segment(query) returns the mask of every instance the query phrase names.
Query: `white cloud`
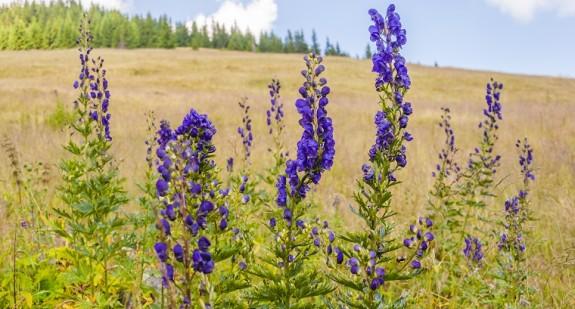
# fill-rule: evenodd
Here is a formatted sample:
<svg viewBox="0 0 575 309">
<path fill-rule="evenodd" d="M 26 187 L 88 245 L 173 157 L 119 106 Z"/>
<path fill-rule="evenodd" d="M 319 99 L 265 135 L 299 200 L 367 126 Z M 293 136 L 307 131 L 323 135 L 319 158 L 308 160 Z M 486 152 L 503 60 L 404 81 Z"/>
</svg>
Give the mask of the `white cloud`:
<svg viewBox="0 0 575 309">
<path fill-rule="evenodd" d="M 133 0 L 80 0 L 81 3 L 88 8 L 92 4 L 96 4 L 109 9 L 117 9 L 121 11 L 126 11 L 132 4 Z M 23 3 L 25 0 L 0 0 L 0 5 L 8 4 L 13 3 Z M 33 0 L 36 2 L 44 2 L 46 3 L 55 1 L 57 0 Z"/>
<path fill-rule="evenodd" d="M 487 2 L 499 8 L 503 12 L 509 14 L 514 18 L 522 22 L 530 22 L 539 11 L 550 11 L 555 13 L 560 16 L 575 16 L 575 0 L 487 0 Z"/>
<path fill-rule="evenodd" d="M 252 33 L 257 34 L 263 31 L 270 31 L 277 18 L 278 12 L 277 4 L 275 0 L 253 0 L 249 3 L 245 5 L 240 2 L 232 0 L 225 0 L 220 6 L 217 11 L 210 15 L 199 14 L 193 20 L 188 22 L 189 27 L 194 20 L 198 25 L 210 25 L 213 21 L 225 25 L 227 30 L 235 24 L 244 32 L 249 29 Z"/>
</svg>

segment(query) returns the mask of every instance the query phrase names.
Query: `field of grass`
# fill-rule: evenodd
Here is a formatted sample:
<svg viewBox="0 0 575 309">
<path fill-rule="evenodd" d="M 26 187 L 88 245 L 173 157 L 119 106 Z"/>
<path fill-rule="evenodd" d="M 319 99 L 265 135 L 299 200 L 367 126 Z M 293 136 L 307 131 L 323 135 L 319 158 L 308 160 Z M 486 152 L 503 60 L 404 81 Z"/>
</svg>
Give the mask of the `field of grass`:
<svg viewBox="0 0 575 309">
<path fill-rule="evenodd" d="M 431 176 L 442 141 L 443 133 L 437 125 L 441 106 L 451 107 L 460 159 L 464 163 L 469 151 L 481 137 L 477 127 L 484 104 L 484 86 L 491 76 L 505 84 L 502 97 L 504 119 L 496 152 L 503 155 L 502 167 L 497 177 L 502 180 L 497 190 L 499 196 L 490 203 L 491 211 L 501 213 L 505 197 L 513 194 L 519 178 L 514 144 L 516 139 L 528 137 L 535 150 L 537 179 L 531 201 L 537 218 L 531 225 L 532 234 L 528 240 L 529 266 L 533 272 L 531 283 L 548 307 L 575 307 L 575 138 L 575 79 L 527 76 L 410 65 L 413 86 L 407 99 L 415 106 L 409 129 L 416 139 L 408 146 L 408 167 L 398 176 L 404 183 L 397 191 L 394 208 L 402 215 L 398 218 L 410 218 L 424 212 L 428 193 L 433 180 Z M 272 144 L 265 127 L 265 111 L 269 105 L 267 85 L 273 77 L 282 81 L 282 97 L 286 107 L 287 139 L 292 153 L 300 133 L 296 128 L 298 116 L 293 105 L 302 80 L 299 72 L 304 65 L 299 55 L 261 54 L 206 50 L 175 49 L 171 50 L 99 50 L 98 54 L 105 58 L 112 95 L 111 109 L 112 119 L 113 152 L 120 161 L 120 168 L 132 193 L 136 193 L 135 183 L 141 179 L 145 155 L 146 111 L 153 110 L 158 118 L 177 123 L 191 107 L 210 115 L 218 130 L 215 141 L 218 148 L 217 160 L 220 164 L 240 149 L 241 144 L 235 131 L 241 121 L 240 110 L 236 103 L 244 96 L 251 105 L 254 122 L 255 144 L 253 153 L 255 168 L 266 166 L 267 145 Z M 0 52 L 0 135 L 6 135 L 15 141 L 24 160 L 37 160 L 51 164 L 53 181 L 59 181 L 56 165 L 64 152 L 61 146 L 67 139 L 67 130 L 48 125 L 48 120 L 54 114 L 58 101 L 70 109 L 76 94 L 71 85 L 80 67 L 76 50 L 49 51 Z M 337 153 L 333 169 L 327 173 L 315 196 L 323 205 L 322 214 L 328 219 L 359 229 L 358 222 L 349 212 L 355 181 L 361 174 L 361 166 L 374 139 L 373 115 L 377 108 L 377 95 L 373 88 L 373 76 L 369 61 L 329 56 L 325 61 L 327 78 L 332 89 L 329 110 L 334 122 Z M 0 160 L 0 183 L 8 178 L 7 159 Z"/>
</svg>

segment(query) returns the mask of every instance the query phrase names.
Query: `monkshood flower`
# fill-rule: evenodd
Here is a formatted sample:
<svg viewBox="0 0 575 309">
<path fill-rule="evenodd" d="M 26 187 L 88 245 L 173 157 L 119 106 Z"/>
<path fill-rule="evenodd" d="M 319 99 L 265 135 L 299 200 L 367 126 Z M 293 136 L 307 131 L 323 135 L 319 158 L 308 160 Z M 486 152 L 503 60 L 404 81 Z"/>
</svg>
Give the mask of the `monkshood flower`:
<svg viewBox="0 0 575 309">
<path fill-rule="evenodd" d="M 69 155 L 58 164 L 64 184 L 58 188 L 59 194 L 64 197 L 56 215 L 59 219 L 54 231 L 63 238 L 65 246 L 70 254 L 69 259 L 68 276 L 80 267 L 87 273 L 94 274 L 114 264 L 119 256 L 123 255 L 120 249 L 128 240 L 121 235 L 127 222 L 121 209 L 128 201 L 122 179 L 118 174 L 118 167 L 110 151 L 111 143 L 109 103 L 111 96 L 103 58 L 93 56 L 92 44 L 93 37 L 89 31 L 90 23 L 85 14 L 80 23 L 80 36 L 77 41 L 81 68 L 73 85 L 77 92 L 74 104 L 73 122 L 70 126 L 69 138 L 63 147 Z M 113 298 L 110 286 L 111 282 L 117 282 L 118 277 L 111 272 L 101 280 L 94 281 L 92 276 L 82 276 L 70 281 L 63 288 L 62 293 L 67 294 L 81 289 L 85 291 L 83 302 L 94 307 L 97 299 L 108 299 Z M 15 175 L 15 181 L 21 180 Z M 81 204 L 88 207 L 76 207 Z"/>
<path fill-rule="evenodd" d="M 519 162 L 522 178 L 522 187 L 519 191 L 518 195 L 506 200 L 504 210 L 505 214 L 504 227 L 504 231 L 501 235 L 498 245 L 499 250 L 510 252 L 516 260 L 520 260 L 522 255 L 525 251 L 526 247 L 524 240 L 523 231 L 525 222 L 529 220 L 531 215 L 530 213 L 528 197 L 530 183 L 535 179 L 532 165 L 533 161 L 533 150 L 527 140 L 518 140 L 516 144 L 519 154 Z"/>
<path fill-rule="evenodd" d="M 285 150 L 283 138 L 284 139 L 283 133 L 285 128 L 283 120 L 284 116 L 283 103 L 280 96 L 280 90 L 281 86 L 279 80 L 273 79 L 268 86 L 270 99 L 270 105 L 268 110 L 266 110 L 266 123 L 268 127 L 268 131 L 273 140 L 274 146 L 267 149 L 274 156 L 275 164 L 270 171 L 270 178 L 268 182 L 273 179 L 276 179 L 287 159 L 289 153 Z"/>
<path fill-rule="evenodd" d="M 107 72 L 103 67 L 104 59 L 98 56 L 95 59 L 91 54 L 93 50 L 92 44 L 93 36 L 83 24 L 80 29 L 81 34 L 77 41 L 81 68 L 77 80 L 74 81 L 73 87 L 80 90 L 81 94 L 81 99 L 74 102 L 77 109 L 80 104 L 86 105 L 86 112 L 89 116 L 89 121 L 96 123 L 96 130 L 99 136 L 111 142 L 110 124 L 111 116 L 109 109 L 111 94 L 109 88 L 109 82 L 106 76 Z"/>
<path fill-rule="evenodd" d="M 499 279 L 505 283 L 499 288 L 504 293 L 511 303 L 529 303 L 529 287 L 525 284 L 530 272 L 528 268 L 525 264 L 526 256 L 526 246 L 525 237 L 530 233 L 526 229 L 526 223 L 532 219 L 529 197 L 531 183 L 536 179 L 533 170 L 533 162 L 534 158 L 533 151 L 526 137 L 524 140 L 518 140 L 516 144 L 518 151 L 519 163 L 522 181 L 518 194 L 508 199 L 505 203 L 504 212 L 503 229 L 498 244 L 499 252 L 497 260 Z"/>
<path fill-rule="evenodd" d="M 392 193 L 391 187 L 398 184 L 396 172 L 407 166 L 406 143 L 413 139 L 412 135 L 405 131 L 408 125 L 409 117 L 413 112 L 412 105 L 404 99 L 405 95 L 411 84 L 405 59 L 401 55 L 401 49 L 406 42 L 406 34 L 394 5 L 390 5 L 384 17 L 375 8 L 368 11 L 373 23 L 369 28 L 370 38 L 377 45 L 377 50 L 372 59 L 373 66 L 372 71 L 377 74 L 375 86 L 380 98 L 380 110 L 375 113 L 374 120 L 376 131 L 375 143 L 368 152 L 369 162 L 361 165 L 362 178 L 358 183 L 358 190 L 355 195 L 357 207 L 352 207 L 352 212 L 363 220 L 365 228 L 360 231 L 344 234 L 339 237 L 344 243 L 335 245 L 335 253 L 327 264 L 335 270 L 329 277 L 341 286 L 342 290 L 338 294 L 339 301 L 351 308 L 379 308 L 387 305 L 389 294 L 384 297 L 383 286 L 388 282 L 410 279 L 421 272 L 423 258 L 426 254 L 435 238 L 434 234 L 429 230 L 433 224 L 430 218 L 420 218 L 416 224 L 410 226 L 410 235 L 403 240 L 403 247 L 393 235 L 394 223 L 389 220 L 395 213 L 391 208 Z M 393 251 L 407 251 L 398 256 Z"/>
<path fill-rule="evenodd" d="M 481 146 L 472 153 L 469 160 L 469 169 L 477 168 L 476 166 L 489 172 L 489 174 L 494 174 L 502 156 L 493 154 L 495 142 L 496 142 L 498 138 L 497 131 L 499 127 L 498 121 L 502 119 L 502 105 L 500 101 L 503 84 L 492 79 L 486 86 L 486 94 L 485 99 L 488 106 L 483 110 L 484 120 L 477 125 L 483 129 Z"/>
<path fill-rule="evenodd" d="M 280 97 L 280 87 L 281 89 L 280 81 L 274 78 L 268 86 L 270 98 L 270 106 L 268 110 L 266 110 L 266 124 L 269 130 L 268 131 L 270 135 L 276 134 L 277 135 L 281 135 L 285 126 L 283 122 L 284 114 L 283 107 L 283 103 Z"/>
<path fill-rule="evenodd" d="M 376 44 L 377 49 L 372 57 L 373 67 L 372 71 L 378 73 L 375 84 L 378 91 L 382 91 L 382 88 L 388 88 L 395 91 L 391 94 L 398 96 L 396 100 L 399 104 L 403 96 L 401 89 L 409 89 L 411 83 L 407 68 L 405 59 L 399 54 L 399 50 L 407 43 L 406 30 L 402 28 L 399 14 L 395 10 L 395 5 L 391 4 L 388 8 L 384 18 L 376 9 L 370 9 L 369 14 L 374 24 L 369 27 L 370 36 L 370 40 Z"/>
<path fill-rule="evenodd" d="M 458 151 L 455 141 L 455 135 L 454 130 L 451 124 L 451 114 L 449 108 L 442 107 L 441 121 L 439 123 L 439 127 L 443 129 L 445 138 L 443 146 L 438 156 L 439 161 L 432 173 L 434 180 L 433 186 L 429 193 L 430 197 L 428 205 L 429 214 L 436 222 L 437 227 L 436 231 L 438 238 L 447 240 L 437 247 L 439 254 L 435 256 L 442 256 L 443 251 L 449 251 L 453 249 L 459 248 L 460 244 L 449 240 L 452 233 L 452 227 L 457 226 L 459 218 L 459 211 L 457 208 L 458 193 L 456 189 L 457 182 L 461 177 L 462 170 L 456 161 L 456 155 Z"/>
<path fill-rule="evenodd" d="M 455 134 L 451 124 L 451 118 L 450 109 L 445 107 L 441 107 L 442 112 L 441 120 L 438 126 L 444 130 L 445 138 L 444 146 L 438 155 L 440 163 L 436 165 L 436 171 L 432 172 L 432 176 L 435 177 L 444 178 L 452 176 L 457 176 L 461 170 L 459 166 L 455 160 L 455 156 L 458 150 L 455 143 Z"/>
<path fill-rule="evenodd" d="M 429 218 L 420 217 L 417 222 L 417 224 L 411 224 L 409 227 L 409 231 L 411 236 L 403 240 L 403 246 L 413 251 L 410 261 L 402 256 L 395 261 L 410 263 L 411 267 L 415 269 L 421 268 L 421 260 L 429 250 L 431 245 L 435 238 L 433 233 L 430 228 L 433 226 L 433 221 Z"/>
<path fill-rule="evenodd" d="M 324 295 L 332 291 L 332 287 L 314 267 L 309 265 L 310 257 L 321 251 L 333 250 L 331 243 L 327 223 L 320 229 L 317 220 L 310 219 L 308 213 L 311 204 L 305 203 L 304 199 L 312 184 L 318 184 L 323 172 L 332 168 L 335 149 L 332 121 L 327 114 L 328 96 L 330 89 L 325 78 L 320 77 L 325 70 L 321 57 L 314 54 L 304 56 L 306 67 L 301 73 L 305 80 L 299 91 L 301 98 L 294 103 L 301 117 L 299 123 L 304 131 L 297 145 L 297 157 L 285 163 L 285 173 L 278 177 L 275 185 L 277 190 L 276 203 L 279 207 L 270 209 L 271 217 L 266 225 L 274 238 L 267 250 L 271 256 L 266 256 L 260 266 L 261 270 L 254 270 L 265 282 L 254 289 L 253 298 L 274 308 L 295 307 L 311 304 L 305 301 L 308 297 Z M 301 282 L 313 282 L 296 291 L 291 286 L 297 286 Z"/>
<path fill-rule="evenodd" d="M 240 136 L 242 141 L 243 151 L 244 156 L 243 158 L 245 163 L 249 165 L 249 159 L 251 155 L 251 149 L 253 142 L 252 121 L 249 114 L 250 107 L 247 102 L 247 98 L 243 98 L 238 104 L 242 111 L 242 126 L 238 127 L 237 131 Z"/>
<path fill-rule="evenodd" d="M 524 186 L 527 188 L 530 182 L 535 180 L 535 176 L 533 172 L 533 166 L 532 168 L 533 158 L 533 150 L 526 138 L 523 141 L 519 140 L 517 141 L 516 146 L 519 151 L 519 164 L 521 168 L 521 173 L 523 177 Z"/>
<path fill-rule="evenodd" d="M 301 117 L 299 123 L 304 131 L 297 145 L 297 158 L 293 160 L 288 160 L 286 164 L 285 175 L 280 176 L 276 185 L 278 190 L 277 203 L 280 207 L 285 207 L 289 196 L 296 203 L 305 197 L 310 188 L 311 183 L 318 184 L 324 171 L 329 170 L 332 166 L 335 153 L 335 141 L 333 135 L 333 127 L 331 118 L 327 114 L 326 106 L 329 102 L 328 97 L 330 89 L 325 78 L 319 78 L 325 68 L 322 62 L 322 57 L 311 54 L 304 57 L 307 68 L 301 72 L 305 80 L 299 91 L 301 98 L 297 100 L 295 105 Z"/>
<path fill-rule="evenodd" d="M 369 151 L 369 157 L 372 162 L 378 160 L 395 161 L 397 168 L 406 167 L 407 161 L 403 141 L 410 141 L 414 138 L 405 130 L 408 124 L 409 116 L 414 112 L 410 103 L 404 101 L 404 97 L 411 84 L 405 60 L 401 54 L 401 48 L 406 42 L 406 31 L 402 27 L 399 16 L 393 4 L 388 7 L 385 18 L 376 9 L 370 9 L 369 14 L 374 24 L 369 27 L 370 39 L 376 43 L 377 51 L 372 58 L 373 67 L 372 71 L 378 74 L 375 85 L 377 91 L 383 93 L 381 105 L 383 110 L 376 112 L 374 122 L 377 128 L 376 135 L 376 141 Z M 394 178 L 393 173 L 394 169 L 390 169 L 386 178 Z"/>
<path fill-rule="evenodd" d="M 221 189 L 217 176 L 217 168 L 212 158 L 215 150 L 212 140 L 217 131 L 206 115 L 200 114 L 192 109 L 185 117 L 181 125 L 173 130 L 167 121 L 161 121 L 157 135 L 156 164 L 159 177 L 156 183 L 157 195 L 163 206 L 160 211 L 157 225 L 160 231 L 160 240 L 154 246 L 157 256 L 162 265 L 163 281 L 170 295 L 170 300 L 185 299 L 202 299 L 205 305 L 209 305 L 209 294 L 196 288 L 208 284 L 208 276 L 217 268 L 211 249 L 220 250 L 226 239 L 232 239 L 233 235 L 228 222 L 230 215 L 226 198 L 227 190 Z M 214 239 L 219 241 L 212 243 Z"/>
<path fill-rule="evenodd" d="M 486 107 L 483 111 L 484 120 L 478 125 L 482 130 L 482 135 L 480 143 L 469 156 L 468 164 L 467 168 L 463 171 L 455 189 L 460 197 L 458 203 L 459 208 L 456 212 L 459 216 L 454 220 L 458 220 L 452 226 L 459 227 L 457 232 L 461 238 L 469 235 L 467 230 L 471 226 L 463 222 L 469 222 L 469 218 L 478 219 L 483 215 L 483 209 L 487 206 L 485 200 L 495 195 L 493 191 L 495 184 L 495 175 L 500 164 L 501 156 L 494 153 L 494 148 L 498 139 L 497 131 L 499 127 L 498 121 L 502 119 L 501 91 L 504 85 L 492 79 L 486 86 Z"/>
<path fill-rule="evenodd" d="M 463 250 L 463 254 L 467 260 L 469 264 L 473 267 L 481 267 L 483 258 L 484 256 L 481 243 L 479 239 L 474 237 L 469 236 L 464 239 L 465 246 Z"/>
<path fill-rule="evenodd" d="M 381 300 L 375 294 L 381 293 L 387 277 L 392 278 L 402 278 L 407 279 L 420 273 L 422 268 L 422 259 L 428 255 L 435 240 L 435 236 L 431 230 L 433 223 L 431 219 L 426 217 L 420 217 L 415 224 L 410 225 L 407 232 L 408 236 L 402 240 L 402 246 L 392 245 L 391 250 L 380 247 L 374 250 L 370 246 L 368 238 L 363 238 L 357 233 L 352 233 L 342 236 L 342 239 L 348 241 L 352 238 L 360 243 L 355 243 L 349 249 L 339 246 L 332 240 L 336 237 L 332 234 L 328 248 L 335 248 L 327 251 L 328 259 L 328 265 L 340 271 L 330 276 L 334 281 L 348 287 L 353 286 L 357 287 L 354 294 L 345 293 L 341 299 L 345 304 L 357 306 L 361 304 L 377 305 Z M 394 258 L 385 254 L 399 249 L 403 246 L 402 252 Z M 389 226 L 385 233 L 390 231 Z"/>
</svg>

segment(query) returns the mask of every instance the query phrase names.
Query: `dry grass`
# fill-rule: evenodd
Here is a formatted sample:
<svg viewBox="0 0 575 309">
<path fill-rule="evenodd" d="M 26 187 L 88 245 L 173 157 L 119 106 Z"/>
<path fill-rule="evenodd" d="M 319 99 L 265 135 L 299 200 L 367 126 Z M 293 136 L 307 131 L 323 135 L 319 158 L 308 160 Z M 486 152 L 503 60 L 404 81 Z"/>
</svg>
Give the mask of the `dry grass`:
<svg viewBox="0 0 575 309">
<path fill-rule="evenodd" d="M 476 124 L 480 121 L 484 100 L 484 86 L 491 75 L 505 84 L 503 97 L 504 115 L 498 151 L 504 158 L 499 177 L 507 177 L 500 188 L 500 197 L 492 206 L 495 211 L 501 209 L 504 196 L 512 194 L 518 181 L 514 140 L 526 136 L 531 140 L 536 152 L 537 179 L 533 204 L 539 220 L 534 223 L 530 263 L 534 272 L 534 284 L 541 296 L 550 307 L 575 307 L 575 265 L 565 260 L 575 258 L 575 201 L 575 121 L 575 80 L 469 71 L 449 68 L 434 68 L 411 65 L 413 88 L 409 95 L 416 111 L 409 126 L 415 138 L 408 150 L 409 166 L 400 176 L 405 184 L 398 190 L 395 201 L 402 218 L 409 218 L 423 211 L 431 181 L 430 173 L 434 166 L 442 135 L 436 124 L 441 106 L 451 106 L 462 159 L 467 151 L 480 137 Z M 144 165 L 145 147 L 143 143 L 146 126 L 144 111 L 154 110 L 159 118 L 165 118 L 176 124 L 191 107 L 210 114 L 217 127 L 218 162 L 222 162 L 239 147 L 235 133 L 240 117 L 237 101 L 247 95 L 252 106 L 256 138 L 254 154 L 257 168 L 267 164 L 266 145 L 270 142 L 265 132 L 265 112 L 268 102 L 266 85 L 273 76 L 282 80 L 283 99 L 287 107 L 288 138 L 291 146 L 298 137 L 297 118 L 293 105 L 301 79 L 299 72 L 303 66 L 300 56 L 244 53 L 204 50 L 177 49 L 173 50 L 97 50 L 106 60 L 113 98 L 111 106 L 112 118 L 113 151 L 121 161 L 121 170 L 133 192 Z M 74 50 L 53 51 L 0 52 L 0 134 L 7 134 L 16 141 L 24 158 L 56 164 L 63 153 L 61 146 L 68 133 L 51 130 L 45 124 L 46 117 L 55 109 L 56 101 L 72 102 L 75 94 L 71 85 L 78 71 L 78 57 Z M 333 91 L 329 111 L 335 123 L 337 147 L 335 166 L 322 181 L 316 196 L 321 199 L 326 215 L 351 225 L 358 222 L 346 211 L 355 183 L 374 135 L 372 120 L 378 98 L 372 87 L 373 76 L 368 62 L 342 58 L 328 58 L 326 76 Z M 0 165 L 0 181 L 8 176 L 4 159 Z"/>
</svg>

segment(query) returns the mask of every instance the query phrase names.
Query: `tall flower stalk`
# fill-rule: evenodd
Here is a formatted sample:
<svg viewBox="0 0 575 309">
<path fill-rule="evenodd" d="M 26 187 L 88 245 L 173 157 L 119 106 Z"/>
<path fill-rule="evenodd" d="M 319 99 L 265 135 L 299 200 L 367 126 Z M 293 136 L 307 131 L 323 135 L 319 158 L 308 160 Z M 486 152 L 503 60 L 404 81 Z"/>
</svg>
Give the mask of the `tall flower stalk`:
<svg viewBox="0 0 575 309">
<path fill-rule="evenodd" d="M 528 301 L 528 290 L 525 283 L 528 275 L 525 265 L 526 257 L 526 225 L 528 221 L 532 219 L 529 197 L 531 183 L 536 179 L 533 170 L 533 150 L 525 137 L 524 141 L 518 140 L 516 144 L 519 154 L 519 158 L 518 162 L 521 169 L 522 180 L 521 187 L 518 194 L 512 197 L 505 202 L 504 212 L 503 229 L 498 243 L 499 253 L 498 259 L 499 269 L 498 278 L 502 279 L 504 295 L 506 303 L 517 306 L 520 302 L 524 304 Z"/>
<path fill-rule="evenodd" d="M 279 166 L 284 164 L 288 154 L 285 151 L 285 147 L 283 142 L 285 126 L 284 121 L 284 111 L 283 102 L 280 95 L 281 85 L 280 81 L 277 79 L 272 79 L 271 83 L 268 85 L 270 100 L 270 105 L 268 110 L 266 110 L 266 124 L 268 128 L 268 132 L 272 137 L 274 145 L 274 149 L 269 148 L 269 151 L 273 153 L 276 162 L 280 162 L 283 164 L 275 164 Z"/>
<path fill-rule="evenodd" d="M 333 289 L 316 268 L 310 265 L 310 260 L 318 251 L 316 236 L 320 232 L 309 217 L 309 204 L 304 201 L 312 185 L 317 185 L 323 173 L 332 167 L 335 150 L 332 121 L 327 114 L 328 96 L 330 92 L 326 79 L 320 76 L 325 70 L 321 57 L 314 54 L 304 56 L 306 69 L 301 72 L 305 82 L 299 89 L 300 96 L 295 105 L 301 117 L 299 124 L 304 130 L 297 146 L 297 158 L 286 162 L 285 174 L 279 176 L 276 184 L 277 194 L 276 202 L 277 206 L 271 209 L 271 217 L 267 226 L 273 236 L 268 247 L 269 254 L 261 258 L 262 266 L 253 270 L 253 274 L 263 279 L 263 283 L 255 288 L 251 297 L 258 302 L 271 305 L 276 308 L 297 308 L 303 306 L 310 306 L 313 302 L 310 298 L 328 293 Z"/>
<path fill-rule="evenodd" d="M 392 196 L 391 187 L 400 184 L 395 175 L 407 165 L 406 148 L 405 143 L 411 141 L 413 137 L 405 130 L 413 107 L 403 99 L 411 84 L 405 60 L 401 54 L 401 49 L 406 42 L 406 34 L 394 5 L 390 5 L 384 17 L 375 9 L 368 10 L 374 25 L 369 26 L 370 38 L 377 45 L 377 52 L 372 56 L 373 70 L 377 75 L 375 82 L 375 88 L 379 94 L 379 102 L 380 110 L 375 114 L 376 139 L 368 154 L 370 161 L 362 166 L 363 178 L 358 181 L 358 192 L 354 195 L 358 207 L 352 210 L 364 222 L 365 228 L 360 231 L 341 235 L 342 245 L 335 248 L 331 265 L 335 270 L 331 276 L 334 281 L 340 284 L 343 290 L 338 296 L 339 300 L 346 305 L 355 308 L 379 308 L 390 301 L 383 293 L 386 282 L 409 279 L 420 272 L 422 266 L 421 259 L 431 246 L 434 236 L 428 229 L 434 224 L 429 218 L 419 218 L 418 223 L 410 226 L 409 231 L 410 236 L 404 239 L 401 253 L 396 253 L 402 246 L 392 235 L 394 224 L 390 219 L 395 213 L 391 208 Z"/>
<path fill-rule="evenodd" d="M 453 230 L 458 229 L 458 209 L 457 205 L 458 197 L 458 193 L 456 189 L 457 182 L 461 179 L 461 169 L 456 159 L 457 150 L 455 133 L 451 123 L 452 118 L 450 109 L 446 107 L 442 107 L 441 121 L 439 122 L 439 126 L 444 132 L 444 144 L 438 155 L 439 162 L 432 173 L 434 180 L 433 186 L 429 193 L 430 197 L 428 204 L 429 214 L 436 224 L 436 234 L 441 239 L 448 239 Z M 439 257 L 441 260 L 446 252 L 443 247 L 439 247 Z M 447 241 L 442 243 L 444 247 L 452 243 Z M 455 248 L 445 248 L 448 252 Z"/>
<path fill-rule="evenodd" d="M 288 157 L 288 153 L 285 148 L 284 141 L 284 132 L 285 128 L 284 119 L 284 108 L 280 93 L 281 87 L 280 81 L 276 79 L 272 79 L 271 83 L 268 85 L 270 100 L 269 108 L 266 112 L 266 124 L 268 128 L 268 132 L 273 141 L 273 147 L 268 148 L 268 151 L 273 155 L 274 163 L 265 179 L 268 184 L 273 184 L 281 173 Z"/>
<path fill-rule="evenodd" d="M 247 98 L 242 98 L 238 104 L 242 111 L 242 126 L 238 127 L 237 131 L 242 141 L 242 146 L 243 154 L 242 158 L 244 162 L 245 167 L 244 168 L 250 165 L 251 149 L 253 145 L 252 121 L 249 113 L 250 109 L 250 105 L 248 103 Z"/>
<path fill-rule="evenodd" d="M 493 192 L 495 185 L 495 176 L 497 169 L 500 165 L 501 156 L 494 153 L 494 148 L 498 139 L 499 120 L 502 120 L 502 105 L 500 101 L 503 84 L 492 79 L 486 86 L 486 94 L 485 98 L 487 106 L 483 111 L 484 119 L 479 123 L 478 127 L 482 129 L 482 138 L 479 146 L 470 154 L 467 167 L 462 173 L 462 178 L 457 187 L 459 197 L 459 211 L 460 219 L 457 223 L 456 230 L 459 235 L 459 244 L 471 233 L 475 233 L 486 234 L 479 226 L 469 224 L 472 222 L 481 222 L 480 218 L 486 206 L 486 199 L 495 196 Z"/>
<path fill-rule="evenodd" d="M 122 180 L 118 175 L 118 169 L 112 156 L 109 152 L 111 145 L 110 118 L 109 108 L 111 97 L 107 73 L 103 66 L 104 60 L 99 57 L 93 57 L 91 43 L 93 38 L 89 31 L 89 22 L 85 17 L 80 28 L 81 35 L 78 40 L 81 68 L 77 79 L 73 84 L 79 95 L 74 103 L 76 119 L 71 125 L 72 132 L 68 144 L 64 147 L 70 157 L 62 161 L 60 167 L 64 180 L 59 192 L 66 207 L 54 209 L 61 219 L 56 223 L 55 231 L 66 240 L 68 252 L 71 259 L 70 271 L 74 274 L 66 285 L 67 290 L 81 292 L 73 294 L 82 301 L 97 302 L 107 299 L 98 306 L 115 305 L 119 299 L 96 297 L 100 294 L 111 296 L 111 284 L 122 284 L 110 279 L 114 269 L 115 259 L 122 254 L 123 237 L 120 231 L 125 221 L 118 211 L 127 201 Z"/>
</svg>

